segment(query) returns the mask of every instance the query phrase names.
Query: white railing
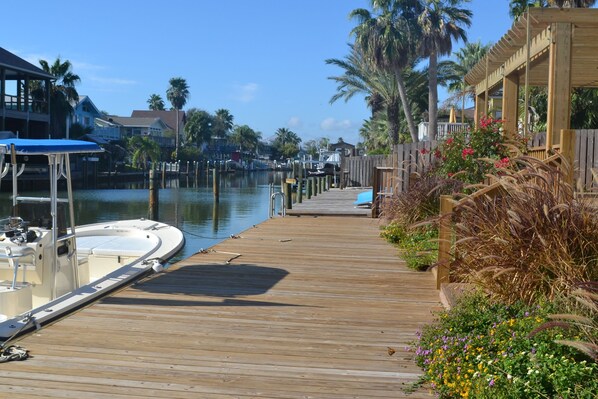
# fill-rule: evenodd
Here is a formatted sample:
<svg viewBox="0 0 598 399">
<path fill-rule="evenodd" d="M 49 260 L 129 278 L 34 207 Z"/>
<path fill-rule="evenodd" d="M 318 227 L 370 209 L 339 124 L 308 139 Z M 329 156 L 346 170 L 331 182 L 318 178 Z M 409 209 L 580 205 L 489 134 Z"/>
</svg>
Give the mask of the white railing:
<svg viewBox="0 0 598 399">
<path fill-rule="evenodd" d="M 437 135 L 436 139 L 440 139 L 446 137 L 448 133 L 465 130 L 470 125 L 466 123 L 457 123 L 437 122 Z M 429 122 L 421 122 L 418 126 L 418 137 L 420 141 L 427 141 L 431 140 L 428 130 L 429 130 Z"/>
</svg>

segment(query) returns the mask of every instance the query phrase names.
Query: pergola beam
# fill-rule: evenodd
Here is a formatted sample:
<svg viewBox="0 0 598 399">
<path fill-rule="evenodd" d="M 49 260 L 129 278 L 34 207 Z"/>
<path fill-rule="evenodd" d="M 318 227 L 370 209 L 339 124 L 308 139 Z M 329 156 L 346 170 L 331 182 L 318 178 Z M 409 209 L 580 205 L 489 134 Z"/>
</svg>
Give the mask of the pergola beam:
<svg viewBox="0 0 598 399">
<path fill-rule="evenodd" d="M 487 86 L 491 90 L 503 82 L 503 77 L 509 75 L 525 66 L 527 59 L 527 45 L 523 45 L 503 64 L 505 68 L 498 68 L 488 75 L 487 79 L 484 79 L 475 86 L 476 94 L 479 94 L 485 91 Z M 547 28 L 531 40 L 530 49 L 530 62 L 532 62 L 548 51 L 550 43 L 550 30 Z"/>
</svg>

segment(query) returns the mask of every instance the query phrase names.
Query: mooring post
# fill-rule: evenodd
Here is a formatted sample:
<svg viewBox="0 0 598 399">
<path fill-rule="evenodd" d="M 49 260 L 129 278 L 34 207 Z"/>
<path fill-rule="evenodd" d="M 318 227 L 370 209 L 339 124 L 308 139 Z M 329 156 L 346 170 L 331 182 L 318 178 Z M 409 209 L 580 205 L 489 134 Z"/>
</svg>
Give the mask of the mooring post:
<svg viewBox="0 0 598 399">
<path fill-rule="evenodd" d="M 152 167 L 149 172 L 149 220 L 158 220 L 159 216 L 159 188 L 156 182 L 156 176 L 155 171 Z"/>
<path fill-rule="evenodd" d="M 307 199 L 311 199 L 312 193 L 312 178 L 308 178 L 310 177 L 306 178 L 306 195 Z"/>
<path fill-rule="evenodd" d="M 213 170 L 213 189 L 214 199 L 217 203 L 219 200 L 219 190 L 220 192 L 219 177 L 220 177 L 219 172 L 216 167 Z"/>
<path fill-rule="evenodd" d="M 292 183 L 287 180 L 284 185 L 284 190 L 283 190 L 285 198 L 285 205 L 286 209 L 292 209 Z"/>
<path fill-rule="evenodd" d="M 297 186 L 297 201 L 298 203 L 302 203 L 303 195 L 303 168 L 300 162 L 298 165 Z"/>
</svg>

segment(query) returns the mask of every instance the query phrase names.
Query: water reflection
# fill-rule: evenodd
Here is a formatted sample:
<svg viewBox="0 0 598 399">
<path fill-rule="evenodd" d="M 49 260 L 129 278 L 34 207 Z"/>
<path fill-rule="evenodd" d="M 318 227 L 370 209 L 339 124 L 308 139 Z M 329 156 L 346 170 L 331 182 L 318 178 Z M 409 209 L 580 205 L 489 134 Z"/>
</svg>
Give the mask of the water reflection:
<svg viewBox="0 0 598 399">
<path fill-rule="evenodd" d="M 228 237 L 232 234 L 238 234 L 268 218 L 269 192 L 269 184 L 274 183 L 278 188 L 283 177 L 282 173 L 266 172 L 256 172 L 241 174 L 229 174 L 221 176 L 220 197 L 219 203 L 214 201 L 212 190 L 212 180 L 204 178 L 197 180 L 185 177 L 160 182 L 161 188 L 159 195 L 159 220 L 176 226 L 184 232 L 186 240 L 185 248 L 173 261 L 184 259 L 203 248 L 207 248 Z M 75 189 L 75 217 L 78 224 L 85 224 L 101 221 L 107 221 L 148 217 L 149 185 L 147 181 L 115 185 L 114 188 L 96 189 Z M 0 217 L 9 215 L 11 211 L 10 193 L 2 192 L 0 196 Z"/>
</svg>

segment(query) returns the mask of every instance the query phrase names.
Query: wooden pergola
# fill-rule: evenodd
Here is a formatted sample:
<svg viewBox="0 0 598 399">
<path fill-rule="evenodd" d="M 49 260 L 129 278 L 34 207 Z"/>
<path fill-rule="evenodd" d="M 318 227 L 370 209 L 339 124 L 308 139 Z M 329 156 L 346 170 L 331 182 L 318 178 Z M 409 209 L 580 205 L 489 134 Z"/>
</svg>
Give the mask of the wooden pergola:
<svg viewBox="0 0 598 399">
<path fill-rule="evenodd" d="M 521 86 L 527 88 L 531 86 L 548 86 L 547 132 L 546 149 L 548 150 L 559 144 L 560 138 L 559 132 L 570 128 L 571 93 L 573 88 L 579 87 L 598 88 L 598 9 L 576 8 L 570 9 L 548 8 L 530 8 L 528 12 L 519 18 L 508 32 L 491 48 L 487 54 L 465 77 L 466 82 L 475 87 L 475 118 L 476 126 L 480 116 L 487 114 L 490 94 L 501 88 L 503 93 L 502 116 L 506 132 L 517 132 L 519 91 Z M 527 93 L 524 100 L 527 110 Z"/>
</svg>

